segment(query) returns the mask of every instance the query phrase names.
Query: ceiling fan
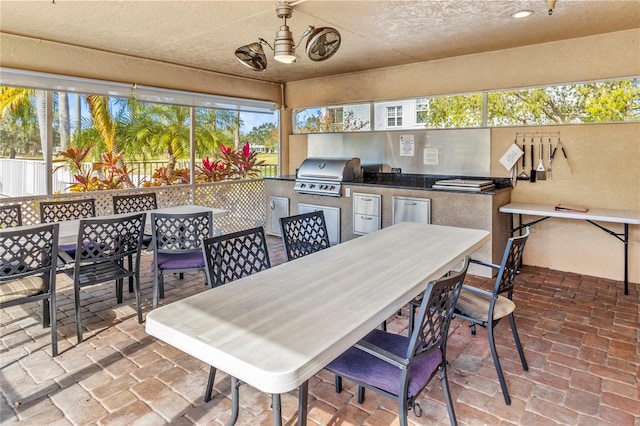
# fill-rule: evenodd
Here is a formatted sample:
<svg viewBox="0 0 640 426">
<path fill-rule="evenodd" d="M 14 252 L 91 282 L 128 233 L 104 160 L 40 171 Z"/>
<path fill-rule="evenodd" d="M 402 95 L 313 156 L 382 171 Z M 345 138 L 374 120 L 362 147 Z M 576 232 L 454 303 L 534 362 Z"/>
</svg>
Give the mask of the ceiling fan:
<svg viewBox="0 0 640 426">
<path fill-rule="evenodd" d="M 280 62 L 288 64 L 296 62 L 295 50 L 306 36 L 308 36 L 306 47 L 307 56 L 314 62 L 324 61 L 334 55 L 340 47 L 341 38 L 340 34 L 336 29 L 328 27 L 316 28 L 312 26 L 308 26 L 298 42 L 294 44 L 293 35 L 288 26 L 286 20 L 292 16 L 293 3 L 280 1 L 276 9 L 277 16 L 285 21 L 277 32 L 273 46 L 260 37 L 257 42 L 239 47 L 235 52 L 235 56 L 241 64 L 255 71 L 264 71 L 267 67 L 267 60 L 262 45 L 266 45 L 274 51 L 274 59 Z"/>
</svg>

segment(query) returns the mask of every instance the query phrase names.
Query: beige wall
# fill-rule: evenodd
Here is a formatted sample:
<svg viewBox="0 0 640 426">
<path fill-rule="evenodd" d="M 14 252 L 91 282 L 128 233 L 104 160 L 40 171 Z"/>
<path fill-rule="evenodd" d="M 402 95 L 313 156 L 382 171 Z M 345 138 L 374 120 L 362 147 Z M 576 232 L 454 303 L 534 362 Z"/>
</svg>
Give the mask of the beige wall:
<svg viewBox="0 0 640 426">
<path fill-rule="evenodd" d="M 111 81 L 138 84 L 226 96 L 272 101 L 281 104 L 281 89 L 279 84 L 236 77 L 170 64 L 56 43 L 0 33 L 0 65 L 5 67 Z"/>
<path fill-rule="evenodd" d="M 626 31 L 500 51 L 297 82 L 287 84 L 286 104 L 289 109 L 310 106 L 394 99 L 494 89 L 522 87 L 640 75 L 640 30 Z M 517 202 L 562 203 L 598 208 L 625 209 L 640 211 L 640 123 L 604 124 L 497 128 L 492 130 L 492 177 L 506 177 L 509 173 L 497 162 L 518 132 L 559 132 L 575 173 L 570 173 L 561 154 L 553 160 L 553 179 L 537 183 L 519 182 L 512 193 L 512 199 Z M 525 253 L 525 263 L 549 268 L 618 280 L 623 279 L 623 243 L 587 222 L 550 219 L 535 225 Z M 640 284 L 640 226 L 630 226 L 630 281 Z M 282 169 L 291 175 L 306 155 L 306 136 L 294 134 L 288 142 L 289 167 Z M 622 232 L 622 226 L 610 225 L 615 232 Z"/>
</svg>

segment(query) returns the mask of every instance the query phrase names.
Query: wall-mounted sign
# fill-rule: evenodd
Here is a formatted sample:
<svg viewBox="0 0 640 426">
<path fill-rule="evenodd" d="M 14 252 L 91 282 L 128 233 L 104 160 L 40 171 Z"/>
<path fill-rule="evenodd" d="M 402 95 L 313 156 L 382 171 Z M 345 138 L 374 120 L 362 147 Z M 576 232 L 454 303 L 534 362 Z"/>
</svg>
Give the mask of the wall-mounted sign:
<svg viewBox="0 0 640 426">
<path fill-rule="evenodd" d="M 408 156 L 412 157 L 415 153 L 415 144 L 414 135 L 400 135 L 400 156 Z"/>
</svg>

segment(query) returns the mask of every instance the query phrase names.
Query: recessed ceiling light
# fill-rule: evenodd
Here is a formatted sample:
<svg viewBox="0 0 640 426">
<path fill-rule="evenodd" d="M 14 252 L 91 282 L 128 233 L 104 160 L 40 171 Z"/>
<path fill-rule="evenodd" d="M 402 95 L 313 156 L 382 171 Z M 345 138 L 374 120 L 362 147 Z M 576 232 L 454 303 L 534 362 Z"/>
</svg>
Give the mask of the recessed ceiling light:
<svg viewBox="0 0 640 426">
<path fill-rule="evenodd" d="M 533 11 L 529 10 L 521 10 L 523 11 L 519 11 L 513 14 L 512 17 L 516 19 L 520 19 L 528 17 L 532 15 L 533 13 Z"/>
</svg>

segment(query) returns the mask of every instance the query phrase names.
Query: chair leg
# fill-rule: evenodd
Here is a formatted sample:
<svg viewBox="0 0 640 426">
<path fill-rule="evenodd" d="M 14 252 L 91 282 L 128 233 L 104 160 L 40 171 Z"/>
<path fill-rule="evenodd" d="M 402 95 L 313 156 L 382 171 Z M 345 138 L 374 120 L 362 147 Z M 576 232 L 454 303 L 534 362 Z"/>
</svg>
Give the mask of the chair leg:
<svg viewBox="0 0 640 426">
<path fill-rule="evenodd" d="M 524 371 L 528 371 L 528 366 L 519 337 L 517 330 L 513 313 L 509 314 L 509 318 L 514 338 L 519 354 Z"/>
<path fill-rule="evenodd" d="M 380 326 L 382 331 L 387 331 L 387 325 L 386 321 L 383 321 Z"/>
<path fill-rule="evenodd" d="M 51 319 L 50 316 L 50 305 L 49 300 L 45 299 L 44 301 L 43 299 L 43 323 L 42 321 L 43 328 L 46 328 L 50 326 Z"/>
<path fill-rule="evenodd" d="M 136 304 L 138 320 L 139 324 L 142 324 L 143 319 L 142 318 L 141 299 L 141 295 L 140 286 L 139 276 L 136 276 L 135 279 L 135 289 L 134 287 L 135 292 Z"/>
<path fill-rule="evenodd" d="M 58 350 L 57 327 L 57 321 L 55 292 L 52 292 L 51 299 L 50 303 L 48 303 L 49 307 L 49 311 L 48 315 L 50 319 L 51 336 L 52 352 L 52 356 L 55 357 L 58 355 Z"/>
<path fill-rule="evenodd" d="M 457 421 L 451 397 L 448 381 L 446 369 L 446 361 L 440 366 L 440 377 L 444 395 L 450 421 L 451 426 L 457 426 Z"/>
<path fill-rule="evenodd" d="M 134 277 L 129 277 L 129 293 L 132 293 L 134 290 Z M 128 256 L 128 266 L 130 271 L 133 270 L 133 261 L 132 256 Z"/>
<path fill-rule="evenodd" d="M 400 398 L 399 402 L 398 400 L 399 406 L 399 425 L 402 426 L 408 426 L 408 406 L 406 398 Z"/>
<path fill-rule="evenodd" d="M 491 352 L 498 377 L 505 401 L 506 405 L 510 405 L 511 403 L 510 397 L 508 392 L 506 383 L 501 366 L 495 345 L 493 330 L 494 329 L 493 325 L 490 321 L 487 326 L 488 332 L 488 336 Z"/>
<path fill-rule="evenodd" d="M 215 367 L 211 367 L 209 373 L 208 380 L 205 391 L 204 402 L 209 402 L 212 398 L 215 377 L 216 375 L 216 371 L 217 371 Z"/>
<path fill-rule="evenodd" d="M 337 393 L 341 393 L 342 389 L 342 380 L 341 376 L 336 375 L 335 378 L 335 392 Z"/>
<path fill-rule="evenodd" d="M 122 303 L 123 299 L 123 279 L 117 279 L 116 282 L 116 289 L 117 303 L 120 304 Z"/>
<path fill-rule="evenodd" d="M 415 306 L 414 306 L 410 304 L 409 307 L 409 317 L 408 332 L 408 336 L 411 337 L 415 326 L 415 310 L 416 310 Z"/>
<path fill-rule="evenodd" d="M 75 311 L 77 331 L 77 340 L 78 344 L 83 342 L 81 323 L 80 300 L 80 291 L 79 284 L 75 282 L 74 287 Z"/>
<path fill-rule="evenodd" d="M 362 386 L 358 386 L 358 403 L 361 404 L 364 402 L 365 396 L 365 388 Z"/>
<path fill-rule="evenodd" d="M 157 308 L 159 295 L 159 277 L 158 277 L 160 273 L 157 269 L 154 274 L 153 291 L 153 298 L 152 305 L 153 309 Z"/>
</svg>

